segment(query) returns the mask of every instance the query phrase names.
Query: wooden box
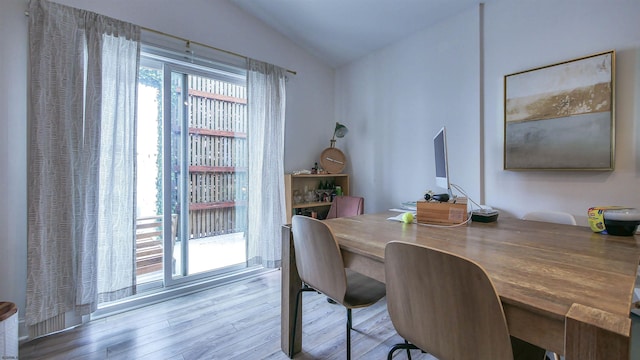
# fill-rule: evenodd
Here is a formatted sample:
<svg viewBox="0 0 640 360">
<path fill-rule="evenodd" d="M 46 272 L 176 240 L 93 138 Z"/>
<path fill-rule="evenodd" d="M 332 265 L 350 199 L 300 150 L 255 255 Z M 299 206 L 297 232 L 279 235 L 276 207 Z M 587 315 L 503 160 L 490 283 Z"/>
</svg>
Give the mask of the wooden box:
<svg viewBox="0 0 640 360">
<path fill-rule="evenodd" d="M 468 218 L 467 205 L 466 201 L 446 202 L 439 202 L 417 201 L 417 222 L 425 224 L 434 224 L 449 225 L 464 223 Z"/>
</svg>

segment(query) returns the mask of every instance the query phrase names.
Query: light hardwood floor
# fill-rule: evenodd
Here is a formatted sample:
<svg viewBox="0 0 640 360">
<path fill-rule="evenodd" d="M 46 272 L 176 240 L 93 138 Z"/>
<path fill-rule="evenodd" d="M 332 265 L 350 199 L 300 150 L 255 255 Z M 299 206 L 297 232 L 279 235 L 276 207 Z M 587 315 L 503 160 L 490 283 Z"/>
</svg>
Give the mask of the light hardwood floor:
<svg viewBox="0 0 640 360">
<path fill-rule="evenodd" d="M 93 321 L 80 327 L 21 344 L 19 359 L 161 359 L 180 360 L 203 359 L 289 359 L 280 349 L 280 270 L 260 275 L 260 276 Z M 323 295 L 312 293 L 304 293 L 303 351 L 295 359 L 345 359 L 345 331 L 346 311 L 342 306 L 329 304 Z M 394 344 L 403 341 L 395 332 L 388 316 L 385 299 L 371 307 L 352 311 L 355 330 L 352 334 L 352 355 L 354 359 L 386 359 L 387 350 Z M 435 359 L 431 356 L 413 350 L 411 358 L 420 360 Z M 394 359 L 406 359 L 406 353 L 398 351 Z"/>
<path fill-rule="evenodd" d="M 280 271 L 273 271 L 253 278 L 207 290 L 94 321 L 76 328 L 21 344 L 19 356 L 21 360 L 36 359 L 59 360 L 82 359 L 118 359 L 169 360 L 226 359 L 248 360 L 261 359 L 284 360 L 289 359 L 280 350 Z M 320 359 L 345 359 L 345 328 L 346 310 L 338 305 L 329 304 L 324 296 L 313 293 L 304 293 L 303 351 L 294 358 L 303 360 Z M 354 359 L 386 359 L 388 348 L 402 340 L 395 332 L 388 316 L 385 299 L 370 307 L 352 310 L 355 330 L 352 334 L 352 355 Z M 640 317 L 633 315 L 633 328 L 632 359 L 640 358 Z M 412 350 L 412 358 L 419 360 L 435 360 L 431 355 Z M 406 353 L 397 350 L 393 359 L 406 359 Z"/>
</svg>

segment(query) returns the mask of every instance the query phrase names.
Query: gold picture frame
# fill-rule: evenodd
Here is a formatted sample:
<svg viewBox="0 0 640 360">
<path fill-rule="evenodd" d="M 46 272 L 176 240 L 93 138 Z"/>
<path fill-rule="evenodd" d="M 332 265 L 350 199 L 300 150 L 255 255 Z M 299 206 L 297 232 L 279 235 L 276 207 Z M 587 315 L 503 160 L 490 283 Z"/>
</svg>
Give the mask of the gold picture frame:
<svg viewBox="0 0 640 360">
<path fill-rule="evenodd" d="M 516 73 L 504 76 L 504 170 L 613 170 L 615 156 L 615 115 L 614 110 L 615 50 L 601 53 Z"/>
</svg>

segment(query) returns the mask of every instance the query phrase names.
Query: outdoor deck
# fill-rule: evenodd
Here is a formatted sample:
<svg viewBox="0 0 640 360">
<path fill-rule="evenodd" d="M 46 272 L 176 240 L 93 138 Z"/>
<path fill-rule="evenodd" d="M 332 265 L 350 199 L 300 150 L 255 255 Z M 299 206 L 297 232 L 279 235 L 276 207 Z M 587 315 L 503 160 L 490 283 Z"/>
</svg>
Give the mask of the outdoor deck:
<svg viewBox="0 0 640 360">
<path fill-rule="evenodd" d="M 228 234 L 189 240 L 189 275 L 221 268 L 246 262 L 246 242 L 244 233 L 234 233 Z M 162 279 L 162 266 L 157 269 L 150 272 L 138 275 L 138 284 L 154 281 Z M 176 269 L 180 269 L 182 260 L 181 242 L 176 242 L 173 253 L 176 260 Z"/>
</svg>

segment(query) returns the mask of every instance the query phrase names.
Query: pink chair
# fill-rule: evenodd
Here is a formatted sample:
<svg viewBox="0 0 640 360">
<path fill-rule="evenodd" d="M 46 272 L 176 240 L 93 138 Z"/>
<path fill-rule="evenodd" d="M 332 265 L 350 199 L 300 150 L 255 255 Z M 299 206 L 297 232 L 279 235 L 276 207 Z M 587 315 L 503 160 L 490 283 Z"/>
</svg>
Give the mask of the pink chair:
<svg viewBox="0 0 640 360">
<path fill-rule="evenodd" d="M 360 197 L 352 196 L 336 196 L 333 201 L 326 217 L 326 219 L 330 219 L 340 217 L 344 217 L 360 215 L 364 213 L 364 198 Z"/>
</svg>

